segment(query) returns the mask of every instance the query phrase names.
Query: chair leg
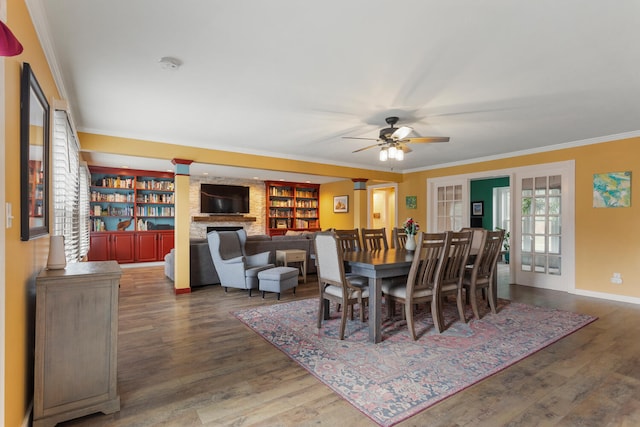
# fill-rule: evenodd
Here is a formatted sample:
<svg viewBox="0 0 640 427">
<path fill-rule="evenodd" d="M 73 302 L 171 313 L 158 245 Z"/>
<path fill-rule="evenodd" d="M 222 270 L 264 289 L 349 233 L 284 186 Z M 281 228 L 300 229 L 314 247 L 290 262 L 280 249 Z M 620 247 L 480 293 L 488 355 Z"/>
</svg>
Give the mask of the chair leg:
<svg viewBox="0 0 640 427">
<path fill-rule="evenodd" d="M 347 314 L 348 308 L 345 308 L 342 312 L 341 318 L 341 322 L 340 326 L 339 335 L 340 340 L 344 340 L 344 335 L 346 326 Z M 353 318 L 353 305 L 351 305 L 351 314 Z M 347 307 L 349 307 L 348 304 Z"/>
<path fill-rule="evenodd" d="M 443 325 L 444 321 L 441 317 L 441 311 L 440 306 L 441 308 L 440 298 L 433 298 L 431 302 L 431 312 L 434 325 L 437 332 L 440 333 L 443 331 Z"/>
<path fill-rule="evenodd" d="M 395 315 L 395 300 L 390 295 L 386 295 L 385 298 L 385 303 L 387 307 L 387 319 L 392 319 Z"/>
<path fill-rule="evenodd" d="M 249 289 L 248 292 L 248 296 L 251 297 L 252 295 L 252 289 Z"/>
<path fill-rule="evenodd" d="M 325 300 L 320 295 L 319 302 L 318 316 L 317 323 L 317 327 L 319 330 L 322 326 L 322 322 L 324 315 L 324 310 Z"/>
<path fill-rule="evenodd" d="M 479 311 L 477 303 L 477 290 L 475 286 L 471 286 L 470 291 L 471 289 L 471 304 L 473 312 L 475 319 L 479 320 L 480 318 Z"/>
<path fill-rule="evenodd" d="M 463 323 L 466 323 L 466 318 L 465 314 L 463 301 L 462 296 L 462 289 L 460 286 L 457 291 L 457 305 L 459 313 L 460 319 Z"/>
<path fill-rule="evenodd" d="M 488 288 L 488 296 L 489 304 L 491 308 L 491 312 L 494 314 L 498 313 L 497 312 L 496 306 L 494 293 L 492 283 L 491 285 L 491 281 Z"/>
<path fill-rule="evenodd" d="M 265 291 L 262 291 L 262 299 L 266 298 L 265 297 Z"/>
<path fill-rule="evenodd" d="M 414 308 L 411 303 L 405 302 L 404 308 L 406 320 L 407 320 L 407 327 L 409 331 L 409 333 L 411 337 L 414 341 L 418 339 L 417 338 L 415 332 L 414 318 L 413 315 Z"/>
</svg>

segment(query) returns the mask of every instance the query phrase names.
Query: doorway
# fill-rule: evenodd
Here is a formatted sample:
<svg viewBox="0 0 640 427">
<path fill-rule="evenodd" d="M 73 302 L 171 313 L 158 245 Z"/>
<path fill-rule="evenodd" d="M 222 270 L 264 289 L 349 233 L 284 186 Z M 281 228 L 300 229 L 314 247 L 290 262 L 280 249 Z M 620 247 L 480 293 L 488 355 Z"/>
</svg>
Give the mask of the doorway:
<svg viewBox="0 0 640 427">
<path fill-rule="evenodd" d="M 509 211 L 508 219 L 511 231 L 510 240 L 510 283 L 563 291 L 575 290 L 575 181 L 575 165 L 574 160 L 509 169 L 427 179 L 428 231 L 455 230 L 470 224 L 472 203 L 468 187 L 472 180 L 504 176 L 509 176 Z M 449 187 L 453 189 L 453 200 L 447 196 Z"/>
<path fill-rule="evenodd" d="M 397 215 L 397 184 L 382 184 L 367 187 L 368 197 L 368 205 L 367 228 L 386 228 L 387 240 L 391 245 L 392 241 L 391 235 L 393 228 L 397 226 L 398 222 Z"/>
</svg>

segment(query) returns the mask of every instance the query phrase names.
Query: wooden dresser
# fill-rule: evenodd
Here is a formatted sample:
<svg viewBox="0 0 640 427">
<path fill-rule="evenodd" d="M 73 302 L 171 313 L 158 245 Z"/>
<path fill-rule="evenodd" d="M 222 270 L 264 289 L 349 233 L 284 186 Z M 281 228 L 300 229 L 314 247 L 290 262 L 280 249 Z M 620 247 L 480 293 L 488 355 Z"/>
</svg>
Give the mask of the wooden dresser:
<svg viewBox="0 0 640 427">
<path fill-rule="evenodd" d="M 36 314 L 34 400 L 34 427 L 51 426 L 63 421 L 97 412 L 112 413 L 120 410 L 120 399 L 117 393 L 117 354 L 119 281 L 122 273 L 117 261 L 69 263 L 65 270 L 43 270 L 36 279 Z"/>
</svg>

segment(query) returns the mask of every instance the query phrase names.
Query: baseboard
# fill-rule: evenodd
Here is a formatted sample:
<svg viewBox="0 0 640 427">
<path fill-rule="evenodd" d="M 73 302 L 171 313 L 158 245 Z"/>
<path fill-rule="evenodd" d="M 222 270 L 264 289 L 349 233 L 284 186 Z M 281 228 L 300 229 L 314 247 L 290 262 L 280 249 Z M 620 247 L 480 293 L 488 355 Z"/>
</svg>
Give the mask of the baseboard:
<svg viewBox="0 0 640 427">
<path fill-rule="evenodd" d="M 633 304 L 640 305 L 640 298 L 600 292 L 575 289 L 569 292 L 573 294 L 601 299 L 609 300 L 613 301 L 629 303 Z"/>
<path fill-rule="evenodd" d="M 122 268 L 140 268 L 145 267 L 160 266 L 164 266 L 164 261 L 156 261 L 158 262 L 153 262 L 133 263 L 128 263 L 120 264 L 121 269 Z"/>
</svg>

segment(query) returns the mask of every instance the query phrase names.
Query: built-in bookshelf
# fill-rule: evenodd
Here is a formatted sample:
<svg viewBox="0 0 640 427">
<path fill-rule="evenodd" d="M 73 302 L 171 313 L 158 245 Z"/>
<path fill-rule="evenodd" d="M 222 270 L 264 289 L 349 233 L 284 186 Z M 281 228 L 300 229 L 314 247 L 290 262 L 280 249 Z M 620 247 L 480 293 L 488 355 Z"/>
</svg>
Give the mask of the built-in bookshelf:
<svg viewBox="0 0 640 427">
<path fill-rule="evenodd" d="M 320 185 L 314 184 L 274 181 L 265 181 L 267 204 L 266 202 L 267 229 L 267 235 L 285 234 L 288 230 L 299 231 L 316 231 L 320 229 L 319 208 L 319 197 Z"/>
<path fill-rule="evenodd" d="M 91 174 L 90 199 L 91 241 L 89 259 L 94 261 L 114 259 L 120 262 L 133 262 L 162 260 L 164 256 L 173 246 L 173 236 L 175 209 L 174 173 L 99 167 L 89 167 Z"/>
</svg>

